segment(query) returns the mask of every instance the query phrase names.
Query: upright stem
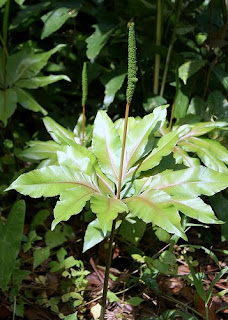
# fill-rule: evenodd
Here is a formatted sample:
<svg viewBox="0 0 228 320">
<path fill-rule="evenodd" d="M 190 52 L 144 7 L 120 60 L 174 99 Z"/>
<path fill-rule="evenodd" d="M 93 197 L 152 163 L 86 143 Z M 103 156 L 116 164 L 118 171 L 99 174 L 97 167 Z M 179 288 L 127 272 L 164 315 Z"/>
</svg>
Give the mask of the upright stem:
<svg viewBox="0 0 228 320">
<path fill-rule="evenodd" d="M 7 43 L 8 25 L 9 12 L 10 6 L 10 0 L 9 0 L 6 2 L 4 15 L 3 20 L 3 27 L 2 25 L 3 33 L 3 40 L 2 38 L 3 46 L 3 81 L 3 88 L 5 91 L 6 87 L 6 61 L 7 47 Z"/>
<path fill-rule="evenodd" d="M 162 0 L 157 0 L 157 11 L 156 30 L 156 44 L 158 47 L 161 43 L 162 27 Z M 160 61 L 160 56 L 161 55 L 157 54 L 155 56 L 154 76 L 154 82 L 153 91 L 155 95 L 157 95 L 159 91 L 159 79 Z"/>
<path fill-rule="evenodd" d="M 103 294 L 102 298 L 101 311 L 100 320 L 104 320 L 105 313 L 106 307 L 106 302 L 108 289 L 108 285 L 109 275 L 112 257 L 113 248 L 113 243 L 115 231 L 116 224 L 118 217 L 113 221 L 112 226 L 112 228 L 109 242 L 108 253 L 107 265 L 106 266 L 104 283 L 103 288 Z M 120 199 L 120 196 L 122 184 L 122 179 L 123 167 L 125 150 L 127 133 L 128 120 L 130 104 L 128 103 L 126 104 L 125 115 L 124 130 L 123 134 L 122 147 L 121 153 L 120 168 L 118 180 L 117 195 L 117 199 Z"/>
<path fill-rule="evenodd" d="M 81 142 L 82 146 L 84 146 L 85 138 L 85 103 L 83 106 L 83 111 L 82 126 L 82 141 Z"/>
<path fill-rule="evenodd" d="M 160 92 L 160 96 L 163 96 L 164 92 L 167 75 L 170 62 L 172 52 L 173 48 L 176 38 L 176 32 L 180 16 L 182 1 L 183 0 L 177 0 L 177 12 L 176 19 L 172 35 L 166 58 L 165 67 L 163 75 L 161 87 Z"/>
</svg>

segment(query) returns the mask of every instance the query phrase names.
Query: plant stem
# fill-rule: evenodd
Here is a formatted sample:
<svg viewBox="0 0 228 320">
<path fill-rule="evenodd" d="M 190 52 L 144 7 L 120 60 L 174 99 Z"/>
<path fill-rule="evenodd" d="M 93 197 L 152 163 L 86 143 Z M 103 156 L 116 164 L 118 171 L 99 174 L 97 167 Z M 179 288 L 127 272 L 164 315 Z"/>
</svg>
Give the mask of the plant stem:
<svg viewBox="0 0 228 320">
<path fill-rule="evenodd" d="M 82 146 L 84 146 L 85 138 L 85 105 L 83 105 L 83 112 L 82 127 L 82 141 L 81 142 Z"/>
<path fill-rule="evenodd" d="M 162 0 L 157 0 L 157 11 L 156 30 L 156 45 L 159 46 L 160 46 L 161 42 L 162 28 Z M 153 91 L 155 95 L 157 95 L 159 91 L 159 78 L 160 60 L 160 56 L 161 55 L 157 54 L 155 56 L 154 76 L 154 84 Z"/>
<path fill-rule="evenodd" d="M 104 320 L 105 313 L 106 309 L 106 303 L 108 288 L 109 273 L 111 264 L 113 248 L 113 243 L 115 231 L 116 224 L 118 217 L 113 221 L 112 226 L 111 235 L 110 237 L 108 251 L 108 257 L 106 266 L 104 283 L 103 288 L 103 294 L 102 298 L 101 311 L 100 320 Z M 117 199 L 120 199 L 120 196 L 122 184 L 122 177 L 124 158 L 125 151 L 127 132 L 128 120 L 130 104 L 128 103 L 126 104 L 125 115 L 124 130 L 123 135 L 122 146 L 120 164 L 120 168 L 118 181 L 117 194 Z"/>
<path fill-rule="evenodd" d="M 172 52 L 173 48 L 176 38 L 176 32 L 180 16 L 182 1 L 183 0 L 177 0 L 177 10 L 176 19 L 172 35 L 166 58 L 165 67 L 162 79 L 161 89 L 160 90 L 160 96 L 163 96 L 164 93 L 166 80 L 169 66 Z"/>
<path fill-rule="evenodd" d="M 7 47 L 7 43 L 8 25 L 9 12 L 10 6 L 10 0 L 6 1 L 5 10 L 3 18 L 3 24 L 2 28 L 3 32 L 3 36 L 2 40 L 3 46 L 3 55 L 2 59 L 3 59 L 2 63 L 3 71 L 3 89 L 5 92 L 6 86 L 6 61 Z"/>
</svg>

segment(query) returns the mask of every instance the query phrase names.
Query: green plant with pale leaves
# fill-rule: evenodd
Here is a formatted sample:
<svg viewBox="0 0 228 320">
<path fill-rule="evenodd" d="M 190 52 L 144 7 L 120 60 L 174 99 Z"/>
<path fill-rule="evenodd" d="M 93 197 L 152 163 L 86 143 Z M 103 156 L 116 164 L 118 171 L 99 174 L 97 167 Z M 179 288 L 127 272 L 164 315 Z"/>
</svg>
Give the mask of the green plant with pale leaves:
<svg viewBox="0 0 228 320">
<path fill-rule="evenodd" d="M 210 196 L 228 187 L 228 175 L 198 164 L 194 166 L 180 170 L 176 168 L 167 170 L 151 175 L 151 169 L 158 168 L 161 160 L 171 154 L 183 135 L 184 129 L 165 133 L 160 139 L 156 138 L 158 130 L 165 124 L 167 106 L 162 106 L 157 108 L 150 114 L 141 119 L 130 117 L 126 145 L 121 186 L 121 199 L 116 199 L 116 192 L 118 180 L 122 133 L 124 123 L 121 119 L 113 123 L 105 111 L 99 111 L 95 119 L 91 149 L 81 146 L 75 142 L 73 134 L 69 135 L 69 131 L 60 127 L 55 127 L 56 123 L 50 121 L 48 129 L 53 139 L 54 152 L 49 148 L 49 153 L 56 157 L 54 163 L 21 175 L 11 185 L 7 190 L 14 189 L 23 194 L 34 198 L 59 196 L 54 211 L 54 220 L 52 224 L 52 230 L 60 222 L 69 220 L 71 216 L 81 212 L 87 201 L 91 202 L 91 209 L 98 217 L 88 227 L 96 223 L 102 232 L 100 242 L 110 231 L 112 222 L 121 212 L 122 216 L 119 225 L 124 218 L 130 220 L 138 217 L 146 223 L 151 223 L 158 226 L 171 234 L 175 234 L 187 240 L 181 224 L 181 213 L 189 217 L 204 223 L 222 223 L 216 217 L 211 207 L 200 198 L 201 195 Z M 85 240 L 84 248 L 89 249 L 91 238 Z M 212 123 L 210 127 L 216 127 L 216 123 Z M 92 244 L 96 243 L 93 238 Z"/>
</svg>

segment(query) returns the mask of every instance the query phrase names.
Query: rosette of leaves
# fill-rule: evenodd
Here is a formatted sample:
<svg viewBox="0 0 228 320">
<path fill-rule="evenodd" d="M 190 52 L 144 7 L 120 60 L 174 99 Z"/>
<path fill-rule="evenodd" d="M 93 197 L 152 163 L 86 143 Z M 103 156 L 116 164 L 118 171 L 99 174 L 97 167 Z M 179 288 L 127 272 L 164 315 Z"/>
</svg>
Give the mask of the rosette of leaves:
<svg viewBox="0 0 228 320">
<path fill-rule="evenodd" d="M 42 68 L 47 64 L 50 57 L 64 46 L 60 44 L 49 51 L 40 53 L 34 53 L 31 47 L 27 46 L 23 46 L 22 49 L 15 53 L 7 56 L 5 52 L 3 54 L 4 49 L 0 48 L 0 119 L 6 127 L 8 118 L 12 116 L 15 111 L 18 104 L 25 108 L 36 112 L 40 112 L 46 115 L 47 113 L 45 109 L 39 104 L 27 90 L 28 89 L 35 89 L 42 87 L 60 80 L 64 80 L 71 81 L 66 75 L 55 75 L 43 76 L 41 73 Z"/>
<path fill-rule="evenodd" d="M 162 159 L 171 153 L 181 137 L 182 131 L 178 130 L 166 133 L 159 139 L 155 138 L 158 129 L 163 126 L 166 118 L 166 105 L 157 108 L 150 114 L 141 119 L 130 117 L 126 143 L 121 186 L 121 198 L 117 199 L 117 190 L 121 149 L 121 142 L 124 122 L 121 118 L 114 124 L 105 111 L 99 111 L 95 119 L 91 150 L 74 142 L 66 137 L 65 132 L 58 131 L 50 132 L 53 137 L 61 146 L 61 150 L 56 152 L 57 159 L 56 164 L 43 167 L 21 175 L 11 184 L 7 190 L 14 189 L 23 194 L 34 198 L 60 196 L 54 209 L 54 220 L 52 224 L 52 230 L 60 221 L 66 221 L 72 216 L 80 213 L 88 200 L 90 202 L 92 212 L 97 215 L 97 220 L 92 221 L 88 228 L 92 225 L 100 231 L 92 236 L 99 238 L 97 242 L 86 234 L 84 247 L 84 251 L 89 248 L 109 234 L 113 220 L 121 213 L 122 218 L 117 226 L 125 219 L 137 217 L 145 222 L 158 226 L 169 233 L 177 235 L 183 239 L 187 239 L 181 223 L 181 213 L 207 224 L 214 223 L 222 223 L 216 217 L 211 207 L 204 202 L 199 196 L 203 195 L 210 196 L 228 187 L 228 175 L 200 165 L 188 168 L 179 169 L 178 166 L 168 170 L 160 168 L 159 173 L 152 175 L 150 169 L 159 168 Z"/>
</svg>

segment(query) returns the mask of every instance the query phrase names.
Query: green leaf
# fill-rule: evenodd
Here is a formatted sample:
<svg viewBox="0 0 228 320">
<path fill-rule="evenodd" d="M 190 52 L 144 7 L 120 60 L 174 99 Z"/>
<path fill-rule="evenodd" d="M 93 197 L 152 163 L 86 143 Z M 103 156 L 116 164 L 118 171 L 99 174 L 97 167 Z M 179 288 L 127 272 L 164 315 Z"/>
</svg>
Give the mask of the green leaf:
<svg viewBox="0 0 228 320">
<path fill-rule="evenodd" d="M 94 29 L 95 27 L 95 32 L 90 36 L 86 39 L 87 46 L 87 50 L 86 54 L 88 58 L 88 59 L 92 60 L 96 58 L 96 57 L 100 52 L 104 45 L 106 44 L 115 28 L 113 27 L 115 26 L 103 23 L 93 25 Z"/>
<path fill-rule="evenodd" d="M 49 117 L 45 117 L 43 120 L 45 126 L 48 132 L 53 139 L 55 141 L 60 144 L 62 144 L 63 141 L 65 141 L 65 144 L 69 144 L 70 146 L 73 142 L 75 146 L 74 138 L 74 134 L 73 132 L 66 129 L 51 118 Z"/>
<path fill-rule="evenodd" d="M 162 158 L 162 157 L 166 156 L 171 153 L 173 148 L 176 144 L 178 140 L 179 133 L 177 132 L 170 132 L 161 137 L 159 141 L 158 142 L 157 146 L 143 161 L 137 170 L 137 172 L 145 171 L 151 169 L 159 164 Z"/>
<path fill-rule="evenodd" d="M 214 66 L 212 70 L 213 72 L 216 76 L 220 82 L 223 86 L 227 93 L 228 91 L 228 73 L 224 71 L 218 67 L 216 67 Z"/>
<path fill-rule="evenodd" d="M 6 5 L 4 4 L 8 1 L 6 0 L 0 0 L 0 8 L 4 5 Z"/>
<path fill-rule="evenodd" d="M 49 166 L 43 168 L 34 170 L 30 172 L 23 174 L 16 179 L 6 190 L 10 190 L 14 189 L 23 194 L 32 197 L 37 198 L 42 196 L 46 197 L 50 197 L 58 195 L 65 190 L 78 186 L 85 186 L 96 192 L 99 190 L 95 187 L 90 177 L 86 175 L 76 171 L 70 168 L 62 166 Z"/>
<path fill-rule="evenodd" d="M 15 0 L 16 3 L 20 5 L 21 5 L 26 1 L 24 0 Z"/>
<path fill-rule="evenodd" d="M 57 153 L 58 159 L 59 164 L 65 166 L 72 168 L 87 174 L 87 175 L 91 175 L 94 171 L 94 166 L 97 161 L 96 158 L 92 152 L 91 152 L 86 148 L 80 145 L 75 144 L 75 146 L 74 147 L 70 146 L 63 146 L 62 151 L 58 151 Z"/>
<path fill-rule="evenodd" d="M 54 141 L 40 141 L 36 140 L 38 141 L 31 141 L 27 143 L 27 148 L 20 153 L 20 157 L 21 156 L 28 159 L 35 160 L 52 159 L 57 160 L 57 152 L 60 148 L 59 144 L 58 144 Z"/>
<path fill-rule="evenodd" d="M 46 232 L 45 237 L 46 246 L 50 248 L 51 249 L 57 247 L 61 245 L 67 241 L 67 237 L 72 237 L 73 233 L 72 228 L 70 225 L 65 225 L 63 226 L 59 225 L 53 231 L 49 230 Z M 64 261 L 64 258 L 63 259 Z"/>
<path fill-rule="evenodd" d="M 205 60 L 191 60 L 193 61 L 188 61 L 184 63 L 184 64 L 180 66 L 178 70 L 179 76 L 183 81 L 185 85 L 189 77 L 190 77 L 197 72 L 203 67 L 204 67 L 207 61 Z"/>
<path fill-rule="evenodd" d="M 31 230 L 35 230 L 38 226 L 45 226 L 46 228 L 45 223 L 46 220 L 50 214 L 50 212 L 46 209 L 42 209 L 44 210 L 39 210 L 36 214 L 32 220 L 31 224 L 30 226 Z"/>
<path fill-rule="evenodd" d="M 218 218 L 225 222 L 222 226 L 221 224 L 221 241 L 227 241 L 228 239 L 228 214 L 227 216 L 228 200 L 220 193 L 210 198 L 211 204 Z"/>
<path fill-rule="evenodd" d="M 92 185 L 87 183 L 87 186 L 78 186 L 65 191 L 60 194 L 60 199 L 57 203 L 54 210 L 54 215 L 55 219 L 52 223 L 52 231 L 58 223 L 62 221 L 67 221 L 73 215 L 75 215 L 81 212 L 86 203 L 96 191 Z"/>
<path fill-rule="evenodd" d="M 60 44 L 49 51 L 41 53 L 35 54 L 31 54 L 31 48 L 26 47 L 14 54 L 8 57 L 6 67 L 7 79 L 7 83 L 10 87 L 19 80 L 22 79 L 27 79 L 33 77 L 35 77 L 46 64 L 51 56 L 65 46 Z"/>
<path fill-rule="evenodd" d="M 132 306 L 136 306 L 135 307 L 140 305 L 144 300 L 142 298 L 138 297 L 133 297 L 126 301 L 127 304 L 131 304 Z"/>
<path fill-rule="evenodd" d="M 180 217 L 177 210 L 171 203 L 171 198 L 168 194 L 163 191 L 158 191 L 151 190 L 141 193 L 140 195 L 131 197 L 126 199 L 127 205 L 133 215 L 141 219 L 146 223 L 152 223 L 160 227 L 170 233 L 173 233 L 178 235 L 184 239 L 186 239 L 186 237 L 180 223 Z"/>
<path fill-rule="evenodd" d="M 107 297 L 110 303 L 115 302 L 120 302 L 121 301 L 117 296 L 116 294 L 110 291 L 107 292 Z"/>
<path fill-rule="evenodd" d="M 17 82 L 17 86 L 21 88 L 35 89 L 41 87 L 43 87 L 58 81 L 61 80 L 71 81 L 69 77 L 65 75 L 48 75 L 50 76 L 45 76 L 35 77 L 28 79 L 24 79 L 20 80 Z"/>
<path fill-rule="evenodd" d="M 3 290 L 6 290 L 8 284 L 13 271 L 16 259 L 20 249 L 21 241 L 23 233 L 24 222 L 25 212 L 25 201 L 21 200 L 14 204 L 14 205 L 10 211 L 5 225 L 4 227 L 0 219 L 0 280 L 0 285 Z"/>
<path fill-rule="evenodd" d="M 15 111 L 17 104 L 17 95 L 14 89 L 10 88 L 3 91 L 0 91 L 0 119 L 3 123 L 5 127 L 7 124 L 7 120 L 12 116 Z"/>
<path fill-rule="evenodd" d="M 98 163 L 96 163 L 94 167 L 95 167 L 97 178 L 98 185 L 102 193 L 113 196 L 115 195 L 115 186 L 113 182 L 107 178 L 105 174 L 102 171 Z"/>
<path fill-rule="evenodd" d="M 65 317 L 65 320 L 78 320 L 77 313 L 76 311 L 75 313 L 68 315 Z"/>
<path fill-rule="evenodd" d="M 209 94 L 207 101 L 207 104 L 209 108 L 210 114 L 215 116 L 218 118 L 223 119 L 228 118 L 228 102 L 226 98 L 220 91 L 216 90 Z"/>
<path fill-rule="evenodd" d="M 225 147 L 220 144 L 219 142 L 211 140 L 212 139 L 205 139 L 193 137 L 181 142 L 178 144 L 184 149 L 189 152 L 195 152 L 201 160 L 205 165 L 206 166 L 216 171 L 217 171 L 228 174 L 228 170 L 225 164 L 223 162 L 228 163 L 228 152 Z"/>
<path fill-rule="evenodd" d="M 34 259 L 33 264 L 33 269 L 34 269 L 38 266 L 43 262 L 49 258 L 50 254 L 50 248 L 48 247 L 43 247 L 45 248 L 36 249 L 34 252 L 34 256 L 33 254 Z"/>
<path fill-rule="evenodd" d="M 110 198 L 106 196 L 100 194 L 93 196 L 90 201 L 91 203 L 91 208 L 93 212 L 97 215 L 98 219 L 100 222 L 104 234 L 107 233 L 108 228 L 112 222 L 112 221 L 116 219 L 118 215 L 118 213 L 122 213 L 128 210 L 127 206 L 120 200 L 114 198 Z"/>
<path fill-rule="evenodd" d="M 179 211 L 192 218 L 207 224 L 210 223 L 223 223 L 222 221 L 218 220 L 215 216 L 213 211 L 211 207 L 205 203 L 199 198 L 189 199 L 185 197 L 186 198 L 178 198 L 172 197 L 172 202 Z"/>
<path fill-rule="evenodd" d="M 41 19 L 43 21 L 44 25 L 41 35 L 41 39 L 43 39 L 49 36 L 54 32 L 61 28 L 64 23 L 70 18 L 76 17 L 81 4 L 81 1 L 76 1 L 74 7 L 72 8 L 63 7 L 55 9 L 42 16 Z"/>
<path fill-rule="evenodd" d="M 107 176 L 110 179 L 117 185 L 118 181 L 119 173 L 120 160 L 121 148 L 121 142 L 118 133 L 115 128 L 113 123 L 106 113 L 105 111 L 99 111 L 95 119 L 94 126 L 92 145 L 93 150 L 98 160 L 100 166 L 102 170 Z"/>
<path fill-rule="evenodd" d="M 174 108 L 174 112 L 173 114 L 176 119 L 180 119 L 185 117 L 186 115 L 189 104 L 189 94 L 187 89 L 181 84 L 177 86 L 176 91 L 173 108 Z"/>
<path fill-rule="evenodd" d="M 128 215 L 126 219 L 124 219 L 121 225 L 119 233 L 121 234 L 124 239 L 130 242 L 134 245 L 137 246 L 138 243 L 141 239 L 146 229 L 146 224 L 142 220 L 137 218 L 138 217 L 128 219 L 129 215 Z"/>
<path fill-rule="evenodd" d="M 198 196 L 202 194 L 205 195 L 210 196 L 224 189 L 228 186 L 228 175 L 223 174 L 202 166 L 196 166 L 196 167 L 180 170 L 162 174 L 158 174 L 150 178 L 151 183 L 149 185 L 151 189 L 159 190 L 163 190 L 171 195 L 182 197 L 186 197 L 193 198 Z"/>
<path fill-rule="evenodd" d="M 113 101 L 117 92 L 122 86 L 126 77 L 126 72 L 124 72 L 121 70 L 116 70 L 112 71 L 102 79 L 105 86 L 105 95 L 103 103 L 106 108 L 110 107 L 109 106 Z"/>
<path fill-rule="evenodd" d="M 31 110 L 35 112 L 40 112 L 44 114 L 42 115 L 47 115 L 47 111 L 31 96 L 28 92 L 22 89 L 15 86 L 13 88 L 17 95 L 18 101 L 19 104 L 26 109 L 27 109 Z"/>
</svg>

